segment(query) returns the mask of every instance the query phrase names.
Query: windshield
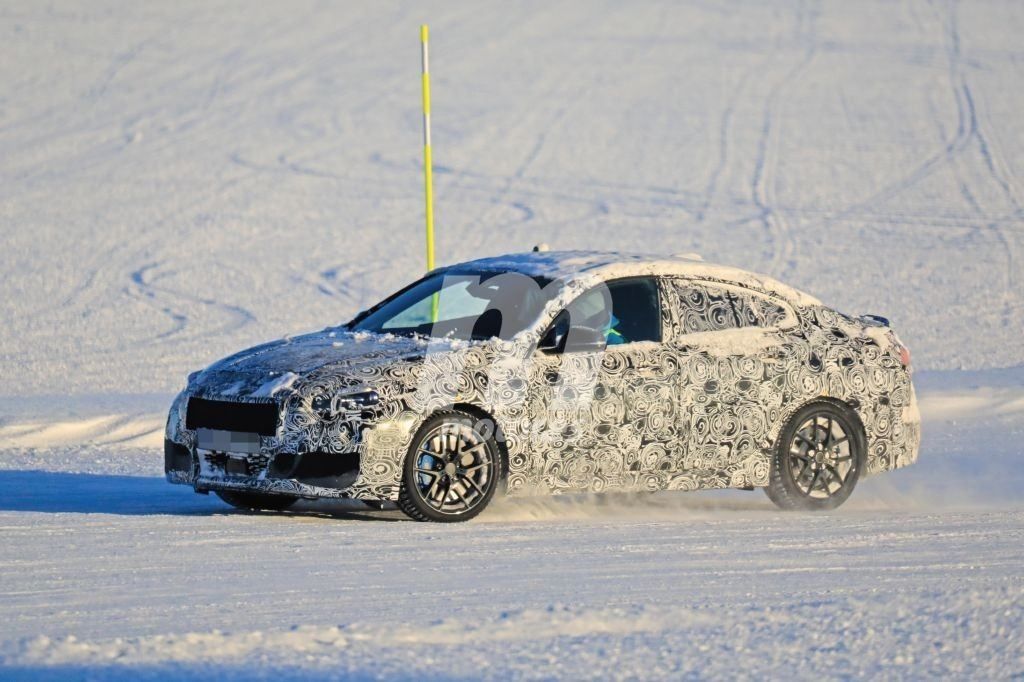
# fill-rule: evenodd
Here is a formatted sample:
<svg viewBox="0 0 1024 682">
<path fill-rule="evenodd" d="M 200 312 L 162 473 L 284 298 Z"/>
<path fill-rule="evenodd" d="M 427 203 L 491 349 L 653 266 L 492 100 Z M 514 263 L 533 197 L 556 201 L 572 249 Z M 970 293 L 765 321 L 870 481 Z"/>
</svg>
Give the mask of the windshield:
<svg viewBox="0 0 1024 682">
<path fill-rule="evenodd" d="M 350 329 L 359 331 L 477 340 L 495 337 L 508 340 L 531 325 L 538 319 L 546 302 L 554 296 L 558 287 L 546 278 L 529 276 L 515 272 L 486 272 L 446 271 L 428 276 L 391 296 L 359 316 L 348 325 Z"/>
</svg>

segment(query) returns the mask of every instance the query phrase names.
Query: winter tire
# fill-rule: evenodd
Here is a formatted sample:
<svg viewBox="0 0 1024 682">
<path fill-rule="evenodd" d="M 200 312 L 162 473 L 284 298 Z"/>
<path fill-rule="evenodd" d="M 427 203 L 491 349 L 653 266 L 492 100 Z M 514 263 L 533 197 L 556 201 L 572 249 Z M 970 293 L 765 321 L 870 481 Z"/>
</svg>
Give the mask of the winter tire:
<svg viewBox="0 0 1024 682">
<path fill-rule="evenodd" d="M 837 508 L 850 496 L 865 466 L 866 455 L 862 428 L 850 409 L 824 401 L 809 404 L 795 413 L 780 433 L 771 465 L 769 484 L 765 489 L 768 496 L 779 508 L 790 510 L 825 510 Z"/>
<path fill-rule="evenodd" d="M 404 464 L 398 506 L 409 517 L 418 521 L 457 522 L 469 520 L 481 512 L 492 498 L 499 484 L 503 469 L 502 452 L 494 438 L 478 427 L 479 420 L 469 414 L 459 411 L 448 411 L 430 417 L 418 431 L 412 442 Z"/>
</svg>

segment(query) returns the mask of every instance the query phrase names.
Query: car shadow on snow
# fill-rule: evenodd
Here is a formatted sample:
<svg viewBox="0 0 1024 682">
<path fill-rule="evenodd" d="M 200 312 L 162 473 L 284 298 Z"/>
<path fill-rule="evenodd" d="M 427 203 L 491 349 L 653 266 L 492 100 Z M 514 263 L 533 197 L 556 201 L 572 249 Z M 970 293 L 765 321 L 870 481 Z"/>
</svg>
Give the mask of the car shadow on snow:
<svg viewBox="0 0 1024 682">
<path fill-rule="evenodd" d="M 184 516 L 260 516 L 284 518 L 365 521 L 408 521 L 391 503 L 385 510 L 374 509 L 356 500 L 330 500 L 300 501 L 286 512 L 252 512 L 234 509 L 214 495 L 198 495 L 188 486 L 170 485 L 161 477 L 25 470 L 0 470 L 0 512 L 70 513 L 133 516 L 161 515 Z M 499 499 L 477 521 L 484 523 L 525 522 L 551 520 L 611 519 L 622 521 L 693 518 L 706 515 L 715 517 L 774 516 L 778 513 L 762 494 L 732 490 L 693 493 L 663 492 L 652 494 L 564 495 L 549 497 Z M 985 499 L 940 461 L 930 463 L 940 474 L 917 467 L 865 480 L 848 503 L 830 514 L 872 513 L 884 510 L 910 512 L 998 506 L 1012 500 L 1018 506 L 1016 481 L 1005 490 L 993 484 L 983 486 L 988 493 Z M 961 490 L 950 489 L 954 480 Z"/>
<path fill-rule="evenodd" d="M 157 477 L 59 472 L 36 470 L 0 470 L 0 511 L 58 513 L 85 513 L 127 515 L 255 515 L 319 517 L 337 519 L 395 521 L 404 519 L 399 512 L 373 510 L 360 502 L 347 500 L 310 502 L 300 501 L 291 512 L 249 512 L 233 509 L 214 495 L 197 495 L 189 487 L 168 484 L 163 478 Z"/>
</svg>

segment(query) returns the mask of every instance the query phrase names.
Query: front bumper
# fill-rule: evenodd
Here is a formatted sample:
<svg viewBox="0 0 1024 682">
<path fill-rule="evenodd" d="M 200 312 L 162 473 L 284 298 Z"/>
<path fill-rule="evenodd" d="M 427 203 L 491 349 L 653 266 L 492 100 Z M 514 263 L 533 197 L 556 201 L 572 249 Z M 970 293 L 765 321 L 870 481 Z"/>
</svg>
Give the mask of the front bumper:
<svg viewBox="0 0 1024 682">
<path fill-rule="evenodd" d="M 219 490 L 243 491 L 296 496 L 309 499 L 324 498 L 361 498 L 365 496 L 354 486 L 359 477 L 359 456 L 358 452 L 344 453 L 328 453 L 318 452 L 299 454 L 280 453 L 275 455 L 214 452 L 184 445 L 165 438 L 165 478 L 172 483 L 193 486 L 196 491 L 202 493 Z"/>
</svg>

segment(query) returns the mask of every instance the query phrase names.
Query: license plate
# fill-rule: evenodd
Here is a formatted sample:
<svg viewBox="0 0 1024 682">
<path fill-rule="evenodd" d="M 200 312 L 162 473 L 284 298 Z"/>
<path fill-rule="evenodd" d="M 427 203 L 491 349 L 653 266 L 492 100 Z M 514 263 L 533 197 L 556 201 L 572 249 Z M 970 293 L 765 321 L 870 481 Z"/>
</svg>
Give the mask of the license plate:
<svg viewBox="0 0 1024 682">
<path fill-rule="evenodd" d="M 198 448 L 215 452 L 254 454 L 260 452 L 260 434 L 208 429 L 199 428 L 197 432 L 197 444 Z"/>
</svg>

